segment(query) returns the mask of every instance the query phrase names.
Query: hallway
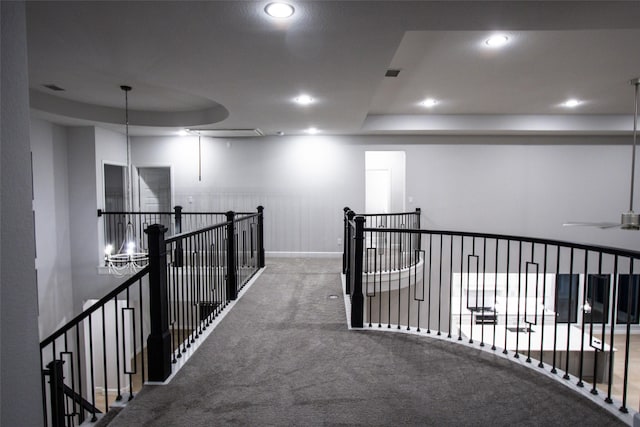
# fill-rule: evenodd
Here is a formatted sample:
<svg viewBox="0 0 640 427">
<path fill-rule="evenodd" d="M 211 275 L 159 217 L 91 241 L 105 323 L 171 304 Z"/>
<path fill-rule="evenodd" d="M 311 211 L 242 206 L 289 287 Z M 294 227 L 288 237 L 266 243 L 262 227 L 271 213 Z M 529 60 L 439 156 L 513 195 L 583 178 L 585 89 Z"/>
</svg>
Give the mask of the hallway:
<svg viewBox="0 0 640 427">
<path fill-rule="evenodd" d="M 430 340 L 403 334 L 349 331 L 346 325 L 340 278 L 341 259 L 267 259 L 267 268 L 168 386 L 148 386 L 108 425 L 123 426 L 301 425 L 589 425 L 623 425 L 616 418 L 567 388 L 518 365 L 483 352 L 444 341 Z"/>
</svg>

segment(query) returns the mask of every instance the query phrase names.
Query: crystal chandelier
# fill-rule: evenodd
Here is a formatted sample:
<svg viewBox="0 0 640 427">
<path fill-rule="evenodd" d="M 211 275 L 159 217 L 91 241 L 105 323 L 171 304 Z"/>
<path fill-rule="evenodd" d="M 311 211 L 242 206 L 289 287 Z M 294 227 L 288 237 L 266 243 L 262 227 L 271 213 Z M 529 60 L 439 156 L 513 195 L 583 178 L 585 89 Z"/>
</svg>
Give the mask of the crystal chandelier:
<svg viewBox="0 0 640 427">
<path fill-rule="evenodd" d="M 127 221 L 124 240 L 116 251 L 113 245 L 109 243 L 105 248 L 105 265 L 109 268 L 109 272 L 118 276 L 133 274 L 145 267 L 148 263 L 148 254 L 142 250 L 136 231 L 134 224 L 129 216 Z M 130 157 L 129 122 L 128 93 L 132 88 L 123 84 L 121 87 L 125 94 L 125 127 L 127 158 L 126 197 L 129 212 L 133 212 L 132 175 L 132 169 Z"/>
</svg>

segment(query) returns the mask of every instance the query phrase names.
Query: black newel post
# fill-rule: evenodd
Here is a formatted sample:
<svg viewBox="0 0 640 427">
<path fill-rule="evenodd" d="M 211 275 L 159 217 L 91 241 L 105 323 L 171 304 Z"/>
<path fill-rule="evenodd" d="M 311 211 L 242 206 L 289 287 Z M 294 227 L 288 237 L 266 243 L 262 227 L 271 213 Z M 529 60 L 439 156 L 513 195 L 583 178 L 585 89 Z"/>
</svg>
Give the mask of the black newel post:
<svg viewBox="0 0 640 427">
<path fill-rule="evenodd" d="M 347 207 L 343 207 L 343 223 L 344 221 L 343 230 L 343 265 L 342 270 L 343 274 L 346 274 L 347 268 L 348 257 L 347 256 L 347 245 L 348 223 L 347 214 L 351 209 Z"/>
<path fill-rule="evenodd" d="M 183 255 L 182 240 L 178 240 L 175 247 L 174 252 L 173 262 L 175 267 L 183 267 Z M 174 213 L 175 234 L 179 234 L 182 233 L 182 206 L 174 206 L 175 215 Z"/>
<path fill-rule="evenodd" d="M 350 222 L 354 220 L 355 214 L 353 211 L 349 210 L 346 215 L 346 234 L 345 241 L 346 263 L 345 279 L 346 283 L 346 293 L 351 295 L 351 282 L 352 262 L 353 255 L 352 251 L 353 247 L 352 242 L 352 228 Z"/>
<path fill-rule="evenodd" d="M 226 213 L 228 225 L 227 226 L 227 248 L 226 252 L 227 262 L 227 281 L 226 285 L 227 297 L 228 300 L 236 300 L 237 296 L 236 258 L 235 255 L 235 227 L 234 220 L 235 214 L 232 210 Z"/>
<path fill-rule="evenodd" d="M 179 234 L 182 233 L 182 221 L 181 223 L 182 217 L 182 206 L 179 206 L 179 205 L 174 207 L 175 225 L 175 234 Z"/>
<path fill-rule="evenodd" d="M 421 229 L 421 208 L 417 207 L 416 209 L 417 223 L 416 229 Z M 421 242 L 422 234 L 417 232 L 416 237 L 416 246 L 415 246 L 419 251 L 421 248 Z"/>
<path fill-rule="evenodd" d="M 64 385 L 63 368 L 64 361 L 60 360 L 53 360 L 47 365 L 48 371 L 44 372 L 49 374 L 50 380 L 50 401 L 52 416 L 52 427 L 64 427 L 65 425 Z"/>
<path fill-rule="evenodd" d="M 355 328 L 363 328 L 364 302 L 362 287 L 363 259 L 364 235 L 364 231 L 365 218 L 362 216 L 357 216 L 355 219 L 356 228 L 354 240 L 354 245 L 353 264 L 354 268 L 351 273 L 352 277 L 351 310 L 351 326 Z"/>
<path fill-rule="evenodd" d="M 148 235 L 149 253 L 149 298 L 150 320 L 150 333 L 147 339 L 148 365 L 148 373 L 149 381 L 165 381 L 171 373 L 171 340 L 169 327 L 167 279 L 167 272 L 166 247 L 164 237 L 167 228 L 160 224 L 153 224 L 144 231 Z"/>
<path fill-rule="evenodd" d="M 257 210 L 259 214 L 258 219 L 258 259 L 259 267 L 261 268 L 265 267 L 265 260 L 264 237 L 264 206 L 258 206 Z"/>
</svg>

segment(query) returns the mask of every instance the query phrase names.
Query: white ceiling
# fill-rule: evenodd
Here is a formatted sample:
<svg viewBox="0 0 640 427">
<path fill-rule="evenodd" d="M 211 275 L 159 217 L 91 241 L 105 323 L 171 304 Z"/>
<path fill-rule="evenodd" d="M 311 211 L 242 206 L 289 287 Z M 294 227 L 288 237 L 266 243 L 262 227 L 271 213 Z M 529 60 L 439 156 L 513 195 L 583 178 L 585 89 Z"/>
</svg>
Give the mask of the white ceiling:
<svg viewBox="0 0 640 427">
<path fill-rule="evenodd" d="M 151 2 L 85 1 L 63 2 L 27 2 L 28 47 L 32 105 L 35 114 L 63 124 L 99 124 L 122 131 L 124 98 L 120 84 L 134 87 L 128 96 L 133 134 L 165 134 L 186 126 L 219 129 L 260 129 L 266 134 L 299 134 L 312 125 L 327 134 L 573 133 L 616 134 L 632 128 L 633 90 L 628 80 L 640 76 L 640 1 L 467 1 L 290 1 L 297 8 L 294 17 L 286 21 L 271 19 L 263 13 L 266 1 Z M 489 50 L 483 41 L 496 30 L 510 36 L 510 42 L 503 50 Z M 302 92 L 315 97 L 316 103 L 302 108 L 291 101 Z M 559 104 L 572 96 L 585 102 L 571 112 Z M 429 110 L 416 104 L 428 96 L 438 99 L 440 104 Z M 383 77 L 388 67 L 402 70 L 397 78 Z M 62 93 L 43 88 L 43 84 L 54 84 L 66 89 Z"/>
</svg>

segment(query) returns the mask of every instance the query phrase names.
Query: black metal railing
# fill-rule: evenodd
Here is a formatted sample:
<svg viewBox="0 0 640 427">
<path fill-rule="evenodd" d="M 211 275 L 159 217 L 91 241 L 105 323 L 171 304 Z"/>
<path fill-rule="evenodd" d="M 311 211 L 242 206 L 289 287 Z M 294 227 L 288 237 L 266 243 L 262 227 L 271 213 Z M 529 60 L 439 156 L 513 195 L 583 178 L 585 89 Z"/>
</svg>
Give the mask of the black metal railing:
<svg viewBox="0 0 640 427">
<path fill-rule="evenodd" d="M 173 364 L 186 352 L 212 321 L 231 301 L 236 299 L 238 293 L 257 271 L 264 266 L 264 251 L 262 241 L 263 210 L 260 206 L 256 214 L 236 214 L 232 212 L 227 213 L 225 222 L 196 231 L 180 234 L 166 240 L 167 250 L 167 271 L 169 299 L 169 319 L 173 352 L 172 359 Z"/>
<path fill-rule="evenodd" d="M 148 332 L 148 274 L 151 267 L 147 266 L 40 343 L 43 371 L 42 380 L 45 421 L 52 426 L 78 425 L 87 420 L 96 421 L 98 415 L 109 410 L 110 405 L 126 396 L 130 399 L 146 379 L 144 347 L 145 336 Z M 45 385 L 48 376 L 49 388 Z"/>
<path fill-rule="evenodd" d="M 560 373 L 564 379 L 574 381 L 577 387 L 588 387 L 591 394 L 604 396 L 603 402 L 611 405 L 617 399 L 620 412 L 628 413 L 628 401 L 638 402 L 637 389 L 640 378 L 630 375 L 630 359 L 640 351 L 638 340 L 632 340 L 632 331 L 639 329 L 640 299 L 640 252 L 604 247 L 517 236 L 414 229 L 366 227 L 366 217 L 350 213 L 347 218 L 344 264 L 347 291 L 351 296 L 351 326 L 359 327 L 405 329 L 455 339 L 512 355 L 554 373 Z M 397 258 L 383 259 L 389 251 L 399 252 Z"/>
<path fill-rule="evenodd" d="M 376 214 L 357 214 L 349 208 L 345 206 L 343 219 L 344 223 L 344 232 L 343 273 L 347 273 L 347 246 L 350 240 L 349 235 L 349 217 L 352 221 L 355 216 L 360 216 L 364 218 L 364 227 L 369 228 L 378 228 L 383 229 L 387 228 L 402 229 L 420 229 L 421 208 L 417 208 L 411 212 Z M 383 233 L 381 234 L 370 234 L 366 243 L 367 247 L 394 248 L 410 246 L 405 240 L 408 236 L 404 234 L 398 234 L 393 236 Z M 397 259 L 398 253 L 391 251 L 387 251 L 384 260 L 386 265 L 396 264 L 399 259 Z M 383 240 L 389 237 L 393 238 L 387 242 Z M 413 239 L 418 239 L 421 237 L 417 236 Z M 414 245 L 419 242 L 413 242 Z"/>
<path fill-rule="evenodd" d="M 75 426 L 87 421 L 94 422 L 114 404 L 124 398 L 131 399 L 146 381 L 164 382 L 172 372 L 172 366 L 200 336 L 258 270 L 265 266 L 263 238 L 263 207 L 258 207 L 258 213 L 244 214 L 226 213 L 222 223 L 171 237 L 165 240 L 166 227 L 160 224 L 149 225 L 145 230 L 148 253 L 148 265 L 41 342 L 43 405 L 46 424 L 54 426 Z"/>
<path fill-rule="evenodd" d="M 183 212 L 182 206 L 175 206 L 173 212 L 110 212 L 98 209 L 97 214 L 99 218 L 103 218 L 103 239 L 104 247 L 110 246 L 115 254 L 124 252 L 129 241 L 136 245 L 135 252 L 148 252 L 148 247 L 147 237 L 143 231 L 152 224 L 160 224 L 166 227 L 170 236 L 193 231 L 226 222 L 226 212 Z"/>
</svg>

